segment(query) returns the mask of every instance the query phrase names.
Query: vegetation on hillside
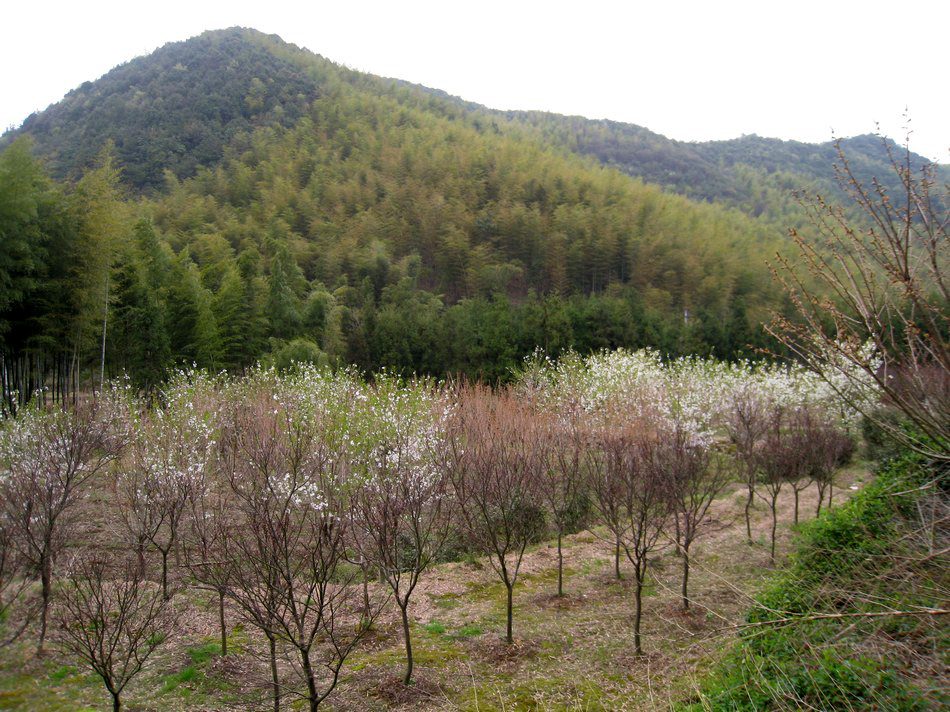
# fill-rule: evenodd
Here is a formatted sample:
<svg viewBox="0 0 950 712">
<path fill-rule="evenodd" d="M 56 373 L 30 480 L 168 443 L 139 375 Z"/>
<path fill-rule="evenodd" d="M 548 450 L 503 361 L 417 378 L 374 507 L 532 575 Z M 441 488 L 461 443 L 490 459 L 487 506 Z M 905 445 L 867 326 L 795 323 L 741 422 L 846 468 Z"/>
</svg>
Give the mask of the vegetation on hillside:
<svg viewBox="0 0 950 712">
<path fill-rule="evenodd" d="M 705 682 L 693 710 L 836 709 L 878 709 L 911 710 L 936 709 L 946 702 L 945 679 L 941 681 L 947 638 L 947 582 L 946 537 L 947 478 L 945 468 L 935 468 L 916 456 L 904 456 L 885 465 L 869 487 L 804 529 L 787 568 L 771 580 L 739 629 L 739 639 L 714 673 Z"/>
</svg>

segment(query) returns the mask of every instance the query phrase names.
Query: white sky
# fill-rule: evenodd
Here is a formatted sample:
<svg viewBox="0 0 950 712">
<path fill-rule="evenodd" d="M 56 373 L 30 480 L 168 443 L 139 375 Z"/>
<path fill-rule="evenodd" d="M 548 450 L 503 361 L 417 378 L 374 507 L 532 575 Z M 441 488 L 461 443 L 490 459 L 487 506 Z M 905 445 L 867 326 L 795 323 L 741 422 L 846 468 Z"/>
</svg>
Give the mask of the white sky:
<svg viewBox="0 0 950 712">
<path fill-rule="evenodd" d="M 900 141 L 905 107 L 912 118 L 911 149 L 942 162 L 950 162 L 950 94 L 947 83 L 947 31 L 950 24 L 950 2 L 935 0 L 751 2 L 658 0 L 547 2 L 482 0 L 463 2 L 275 0 L 212 2 L 171 0 L 148 2 L 9 2 L 2 12 L 0 127 L 16 126 L 29 114 L 59 100 L 67 91 L 167 42 L 185 39 L 206 30 L 241 25 L 274 34 L 352 68 L 432 86 L 497 109 L 536 109 L 630 122 L 680 140 L 726 139 L 748 133 L 813 142 L 874 131 L 877 121 L 884 132 Z"/>
</svg>

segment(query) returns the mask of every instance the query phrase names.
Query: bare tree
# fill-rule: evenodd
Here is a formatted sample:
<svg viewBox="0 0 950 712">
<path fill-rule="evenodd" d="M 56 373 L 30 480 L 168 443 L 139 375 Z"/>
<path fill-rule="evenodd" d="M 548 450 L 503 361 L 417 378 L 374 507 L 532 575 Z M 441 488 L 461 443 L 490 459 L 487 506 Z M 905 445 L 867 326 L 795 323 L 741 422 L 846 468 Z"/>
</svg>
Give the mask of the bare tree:
<svg viewBox="0 0 950 712">
<path fill-rule="evenodd" d="M 352 539 L 362 554 L 361 561 L 376 568 L 390 588 L 401 614 L 406 655 L 405 686 L 412 682 L 413 660 L 409 614 L 410 599 L 422 574 L 439 554 L 449 531 L 449 520 L 443 509 L 447 486 L 446 472 L 439 464 L 444 443 L 445 406 L 423 383 L 403 387 L 381 378 L 371 391 L 360 420 L 364 427 L 358 437 L 363 447 L 352 455 L 362 481 L 356 490 L 353 511 L 357 535 Z M 369 607 L 364 575 L 364 608 Z"/>
<path fill-rule="evenodd" d="M 771 516 L 770 559 L 774 564 L 775 558 L 777 523 L 777 501 L 783 487 L 786 483 L 801 481 L 807 471 L 810 444 L 807 439 L 807 434 L 800 427 L 796 427 L 796 413 L 777 405 L 772 407 L 765 436 L 759 445 L 757 455 L 761 487 L 755 492 L 769 505 Z"/>
<path fill-rule="evenodd" d="M 228 655 L 225 601 L 228 594 L 235 564 L 229 554 L 228 542 L 232 536 L 234 510 L 229 494 L 220 484 L 205 477 L 195 483 L 189 494 L 189 523 L 185 553 L 185 562 L 193 578 L 200 586 L 213 592 L 217 596 L 220 639 L 222 656 Z"/>
<path fill-rule="evenodd" d="M 643 654 L 641 637 L 642 599 L 646 578 L 649 556 L 656 548 L 668 517 L 669 507 L 668 481 L 661 468 L 653 464 L 659 461 L 659 443 L 655 435 L 640 425 L 623 424 L 598 428 L 592 452 L 596 453 L 594 467 L 590 469 L 591 484 L 595 505 L 604 520 L 612 519 L 623 551 L 634 568 L 635 582 L 634 646 L 636 655 Z"/>
<path fill-rule="evenodd" d="M 352 572 L 345 569 L 348 523 L 343 452 L 326 428 L 325 413 L 294 401 L 292 394 L 280 391 L 244 398 L 234 406 L 223 440 L 224 469 L 235 497 L 238 519 L 229 544 L 238 564 L 233 569 L 228 592 L 250 623 L 260 627 L 270 641 L 275 710 L 280 706 L 275 654 L 276 642 L 280 639 L 294 652 L 295 669 L 303 679 L 309 709 L 316 710 L 337 685 L 343 665 L 367 630 Z"/>
<path fill-rule="evenodd" d="M 487 555 L 491 566 L 506 588 L 507 596 L 506 642 L 513 643 L 513 593 L 527 546 L 540 538 L 544 531 L 544 511 L 539 505 L 539 480 L 547 467 L 539 449 L 538 429 L 531 410 L 512 392 L 505 390 L 494 393 L 485 385 L 460 388 L 455 427 L 451 429 L 446 457 L 452 486 L 458 505 L 462 524 L 469 539 L 479 551 Z"/>
<path fill-rule="evenodd" d="M 18 548 L 14 539 L 14 528 L 5 511 L 0 510 L 0 627 L 0 648 L 5 647 L 18 639 L 30 624 L 35 614 L 35 606 L 29 605 L 27 595 L 30 583 L 27 573 L 27 561 Z M 6 500 L 7 496 L 4 486 L 0 483 L 0 499 Z M 14 619 L 15 614 L 19 616 L 19 620 Z"/>
<path fill-rule="evenodd" d="M 751 519 L 751 509 L 755 496 L 758 465 L 758 446 L 767 429 L 767 402 L 752 385 L 746 385 L 734 391 L 725 410 L 724 427 L 736 451 L 736 458 L 742 478 L 747 488 L 747 495 L 744 510 L 748 543 L 752 544 Z"/>
<path fill-rule="evenodd" d="M 626 528 L 626 518 L 624 506 L 624 481 L 617 475 L 622 465 L 614 460 L 623 457 L 623 450 L 613 446 L 614 433 L 602 424 L 590 435 L 585 461 L 585 469 L 586 485 L 591 494 L 598 517 L 610 534 L 610 542 L 614 550 L 614 573 L 617 580 L 622 579 L 621 568 L 622 539 Z"/>
<path fill-rule="evenodd" d="M 853 438 L 846 432 L 825 418 L 815 417 L 811 425 L 808 438 L 810 445 L 809 449 L 810 457 L 807 464 L 809 480 L 816 484 L 818 495 L 816 509 L 816 517 L 820 515 L 826 491 L 830 507 L 833 491 L 835 474 L 837 469 L 847 464 L 854 453 L 855 445 Z"/>
<path fill-rule="evenodd" d="M 902 190 L 892 195 L 881 181 L 872 180 L 870 186 L 858 179 L 841 145 L 837 144 L 839 161 L 835 168 L 839 184 L 851 200 L 851 208 L 843 208 L 818 195 L 803 200 L 818 238 L 792 231 L 801 259 L 801 268 L 780 257 L 778 273 L 797 308 L 798 320 L 776 317 L 768 330 L 828 381 L 845 400 L 908 448 L 940 461 L 950 460 L 950 353 L 947 342 L 947 321 L 950 296 L 946 279 L 950 192 L 946 183 L 940 185 L 934 164 L 916 168 L 907 142 L 898 153 L 891 142 L 882 138 Z M 880 414 L 874 390 L 882 394 L 885 406 L 898 409 L 914 427 L 905 429 Z"/>
<path fill-rule="evenodd" d="M 114 568 L 103 558 L 78 559 L 58 593 L 57 619 L 60 624 L 54 635 L 63 648 L 78 657 L 100 677 L 112 698 L 114 712 L 122 709 L 121 695 L 130 681 L 141 671 L 154 651 L 167 637 L 173 624 L 164 607 L 165 601 L 161 591 L 145 580 L 136 562 L 128 561 Z"/>
<path fill-rule="evenodd" d="M 688 585 L 690 570 L 690 547 L 703 532 L 710 520 L 709 511 L 711 504 L 729 481 L 728 471 L 715 459 L 708 441 L 699 437 L 678 423 L 665 431 L 650 452 L 653 456 L 646 464 L 654 470 L 650 477 L 667 484 L 663 487 L 669 498 L 669 506 L 675 522 L 675 539 L 677 548 L 681 555 L 683 568 L 681 598 L 684 611 L 689 609 Z"/>
<path fill-rule="evenodd" d="M 12 526 L 15 541 L 25 559 L 39 573 L 41 582 L 40 625 L 37 654 L 42 655 L 46 636 L 55 560 L 69 543 L 78 522 L 74 514 L 87 482 L 115 459 L 123 446 L 123 440 L 110 426 L 95 404 L 70 410 L 26 411 L 10 423 L 0 439 L 0 451 L 6 483 L 6 499 L 0 504 L 5 510 L 5 516 Z"/>
<path fill-rule="evenodd" d="M 586 505 L 584 483 L 587 441 L 581 408 L 570 405 L 559 412 L 540 417 L 542 456 L 549 462 L 540 481 L 540 493 L 546 505 L 557 539 L 558 572 L 557 595 L 563 597 L 563 536 L 580 524 L 584 517 Z"/>
</svg>

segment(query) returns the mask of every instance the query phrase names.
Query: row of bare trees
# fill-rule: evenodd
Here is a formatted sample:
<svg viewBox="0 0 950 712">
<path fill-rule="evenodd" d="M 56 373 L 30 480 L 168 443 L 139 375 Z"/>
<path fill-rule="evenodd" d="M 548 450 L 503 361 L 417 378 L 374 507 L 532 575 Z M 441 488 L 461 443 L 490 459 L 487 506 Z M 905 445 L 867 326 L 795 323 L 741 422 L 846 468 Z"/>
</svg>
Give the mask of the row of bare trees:
<svg viewBox="0 0 950 712">
<path fill-rule="evenodd" d="M 51 610 L 58 642 L 99 674 L 119 710 L 123 690 L 174 628 L 167 610 L 180 585 L 211 591 L 217 599 L 222 655 L 228 654 L 228 611 L 234 611 L 266 641 L 272 706 L 277 711 L 287 695 L 299 695 L 315 711 L 336 686 L 345 663 L 392 597 L 400 613 L 406 654 L 405 685 L 414 677 L 409 605 L 425 570 L 442 557 L 448 537 L 459 534 L 472 552 L 485 556 L 506 590 L 506 641 L 513 642 L 514 593 L 527 547 L 553 534 L 558 544 L 557 595 L 564 595 L 562 537 L 598 521 L 618 557 L 628 558 L 635 575 L 634 650 L 642 654 L 642 600 L 650 559 L 660 547 L 674 547 L 682 561 L 682 606 L 689 609 L 690 548 L 708 527 L 712 502 L 737 475 L 772 504 L 774 553 L 775 501 L 782 484 L 816 481 L 823 490 L 847 448 L 840 432 L 813 413 L 773 409 L 744 420 L 738 405 L 731 446 L 671 420 L 647 416 L 606 418 L 577 408 L 548 413 L 518 391 L 475 386 L 438 389 L 410 384 L 387 392 L 383 385 L 316 398 L 295 384 L 268 380 L 227 390 L 193 387 L 154 408 L 139 408 L 113 396 L 70 411 L 28 411 L 3 431 L 0 530 L 0 609 L 7 643 L 39 621 L 36 650 L 43 653 Z M 360 430 L 359 409 L 375 413 Z M 286 670 L 295 672 L 299 685 L 287 684 Z"/>
<path fill-rule="evenodd" d="M 727 409 L 724 428 L 733 446 L 736 469 L 746 487 L 745 522 L 748 541 L 752 544 L 751 509 L 757 496 L 768 505 L 772 520 L 770 555 L 774 562 L 777 521 L 777 500 L 783 488 L 789 486 L 794 492 L 794 523 L 798 525 L 800 492 L 814 484 L 818 492 L 816 516 L 820 514 L 827 493 L 829 506 L 833 495 L 834 472 L 850 460 L 854 452 L 854 440 L 845 430 L 815 408 L 803 407 L 791 408 L 766 400 L 749 389 L 736 391 Z"/>
</svg>

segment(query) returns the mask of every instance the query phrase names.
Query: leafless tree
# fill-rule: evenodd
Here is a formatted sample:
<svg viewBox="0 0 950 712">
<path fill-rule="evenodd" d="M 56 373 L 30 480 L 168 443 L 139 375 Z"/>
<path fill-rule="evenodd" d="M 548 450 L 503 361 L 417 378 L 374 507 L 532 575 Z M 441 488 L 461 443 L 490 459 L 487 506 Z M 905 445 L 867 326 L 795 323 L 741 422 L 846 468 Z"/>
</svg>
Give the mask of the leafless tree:
<svg viewBox="0 0 950 712">
<path fill-rule="evenodd" d="M 777 500 L 785 484 L 802 480 L 807 472 L 810 444 L 804 431 L 796 425 L 797 414 L 779 406 L 773 406 L 770 414 L 768 428 L 764 437 L 758 447 L 757 456 L 761 487 L 755 492 L 769 505 L 771 516 L 770 559 L 774 564 L 775 558 L 777 523 Z"/>
<path fill-rule="evenodd" d="M 63 648 L 77 657 L 100 677 L 111 696 L 115 712 L 122 709 L 121 695 L 130 681 L 141 671 L 154 651 L 167 637 L 172 628 L 172 621 L 166 610 L 162 592 L 142 576 L 137 563 L 130 561 L 115 567 L 101 557 L 78 559 L 58 592 L 57 618 L 59 625 L 53 634 Z"/>
<path fill-rule="evenodd" d="M 346 569 L 347 528 L 344 460 L 341 450 L 333 445 L 320 411 L 302 409 L 277 394 L 241 399 L 228 417 L 222 443 L 224 470 L 236 500 L 237 521 L 229 545 L 235 560 L 228 592 L 248 621 L 261 629 L 270 641 L 275 710 L 279 707 L 280 690 L 276 666 L 276 643 L 281 640 L 293 651 L 296 671 L 302 676 L 308 708 L 315 711 L 336 686 L 344 663 L 365 634 L 367 622 L 363 619 L 357 586 L 353 585 L 354 574 Z"/>
<path fill-rule="evenodd" d="M 837 469 L 847 464 L 854 452 L 855 446 L 853 438 L 841 428 L 824 418 L 813 416 L 808 438 L 810 444 L 809 451 L 810 456 L 807 466 L 809 479 L 816 484 L 818 495 L 816 509 L 816 517 L 820 514 L 826 492 L 830 506 L 833 493 L 834 480 Z"/>
<path fill-rule="evenodd" d="M 709 442 L 699 438 L 677 423 L 672 428 L 667 428 L 649 451 L 652 457 L 646 464 L 654 470 L 650 477 L 664 484 L 663 489 L 669 498 L 669 506 L 675 523 L 674 536 L 677 548 L 681 555 L 683 568 L 681 595 L 683 610 L 689 610 L 688 584 L 690 571 L 690 548 L 710 522 L 709 510 L 713 501 L 730 480 L 728 470 L 716 459 Z"/>
<path fill-rule="evenodd" d="M 634 647 L 637 655 L 643 654 L 641 638 L 642 599 L 646 578 L 649 556 L 657 547 L 669 513 L 669 485 L 665 476 L 660 477 L 661 469 L 653 464 L 658 461 L 660 445 L 654 432 L 640 424 L 615 424 L 598 429 L 592 451 L 596 453 L 593 466 L 590 471 L 590 485 L 597 511 L 605 521 L 612 518 L 623 551 L 634 568 L 635 581 Z"/>
<path fill-rule="evenodd" d="M 76 506 L 82 498 L 87 482 L 111 463 L 122 449 L 124 441 L 101 414 L 98 405 L 85 405 L 72 410 L 29 411 L 22 414 L 3 431 L 0 449 L 6 486 L 6 499 L 1 504 L 12 527 L 13 538 L 29 565 L 39 573 L 41 582 L 40 627 L 37 654 L 42 655 L 46 635 L 55 561 L 76 533 Z"/>
<path fill-rule="evenodd" d="M 0 633 L 0 649 L 16 641 L 28 627 L 35 615 L 35 606 L 28 604 L 29 581 L 27 569 L 27 561 L 18 548 L 14 539 L 14 528 L 9 520 L 6 511 L 0 510 L 0 626 L 4 626 Z M 7 494 L 0 484 L 0 499 L 6 499 Z M 19 616 L 18 620 L 13 617 Z"/>
<path fill-rule="evenodd" d="M 767 401 L 751 386 L 737 388 L 731 396 L 723 421 L 725 429 L 735 449 L 736 461 L 747 490 L 747 496 L 744 510 L 747 535 L 747 541 L 752 544 L 751 519 L 751 509 L 755 497 L 758 463 L 757 448 L 767 429 Z"/>
<path fill-rule="evenodd" d="M 881 181 L 862 182 L 856 175 L 839 142 L 836 172 L 839 184 L 850 199 L 850 207 L 842 207 L 817 194 L 804 199 L 816 237 L 791 231 L 799 249 L 800 266 L 780 257 L 777 272 L 797 308 L 797 320 L 777 317 L 768 330 L 829 382 L 846 401 L 908 448 L 940 461 L 950 460 L 950 350 L 947 343 L 947 322 L 950 299 L 946 278 L 950 188 L 938 181 L 936 165 L 915 168 L 907 141 L 899 153 L 887 139 L 882 139 L 901 189 L 892 195 Z M 882 392 L 885 406 L 898 409 L 914 427 L 905 428 L 880 415 L 879 400 L 865 396 L 869 382 Z"/>
<path fill-rule="evenodd" d="M 583 521 L 585 505 L 585 473 L 587 441 L 582 409 L 569 405 L 556 413 L 539 416 L 541 455 L 549 462 L 540 481 L 540 492 L 549 514 L 557 539 L 558 573 L 557 596 L 563 596 L 563 536 Z"/>
<path fill-rule="evenodd" d="M 228 593 L 235 564 L 229 553 L 228 543 L 232 535 L 234 512 L 229 490 L 225 490 L 220 484 L 206 477 L 198 481 L 189 494 L 189 525 L 186 537 L 185 558 L 186 566 L 199 586 L 214 592 L 217 598 L 222 657 L 228 655 L 225 603 Z"/>
<path fill-rule="evenodd" d="M 619 436 L 608 423 L 600 423 L 587 434 L 588 443 L 585 455 L 585 485 L 591 495 L 598 519 L 606 528 L 610 535 L 610 542 L 614 550 L 614 571 L 616 579 L 622 579 L 620 564 L 622 549 L 622 540 L 626 527 L 626 515 L 624 507 L 624 481 L 617 474 L 623 465 L 613 460 L 624 457 L 622 448 L 614 446 L 614 440 Z"/>
<path fill-rule="evenodd" d="M 486 554 L 493 569 L 505 586 L 507 594 L 506 642 L 513 643 L 513 593 L 527 546 L 541 537 L 544 531 L 544 512 L 540 505 L 539 481 L 547 465 L 540 451 L 537 425 L 532 410 L 510 391 L 502 390 L 494 393 L 485 385 L 460 388 L 455 424 L 448 437 L 447 462 L 451 484 L 458 504 L 461 521 L 466 534 L 476 549 Z"/>
</svg>

